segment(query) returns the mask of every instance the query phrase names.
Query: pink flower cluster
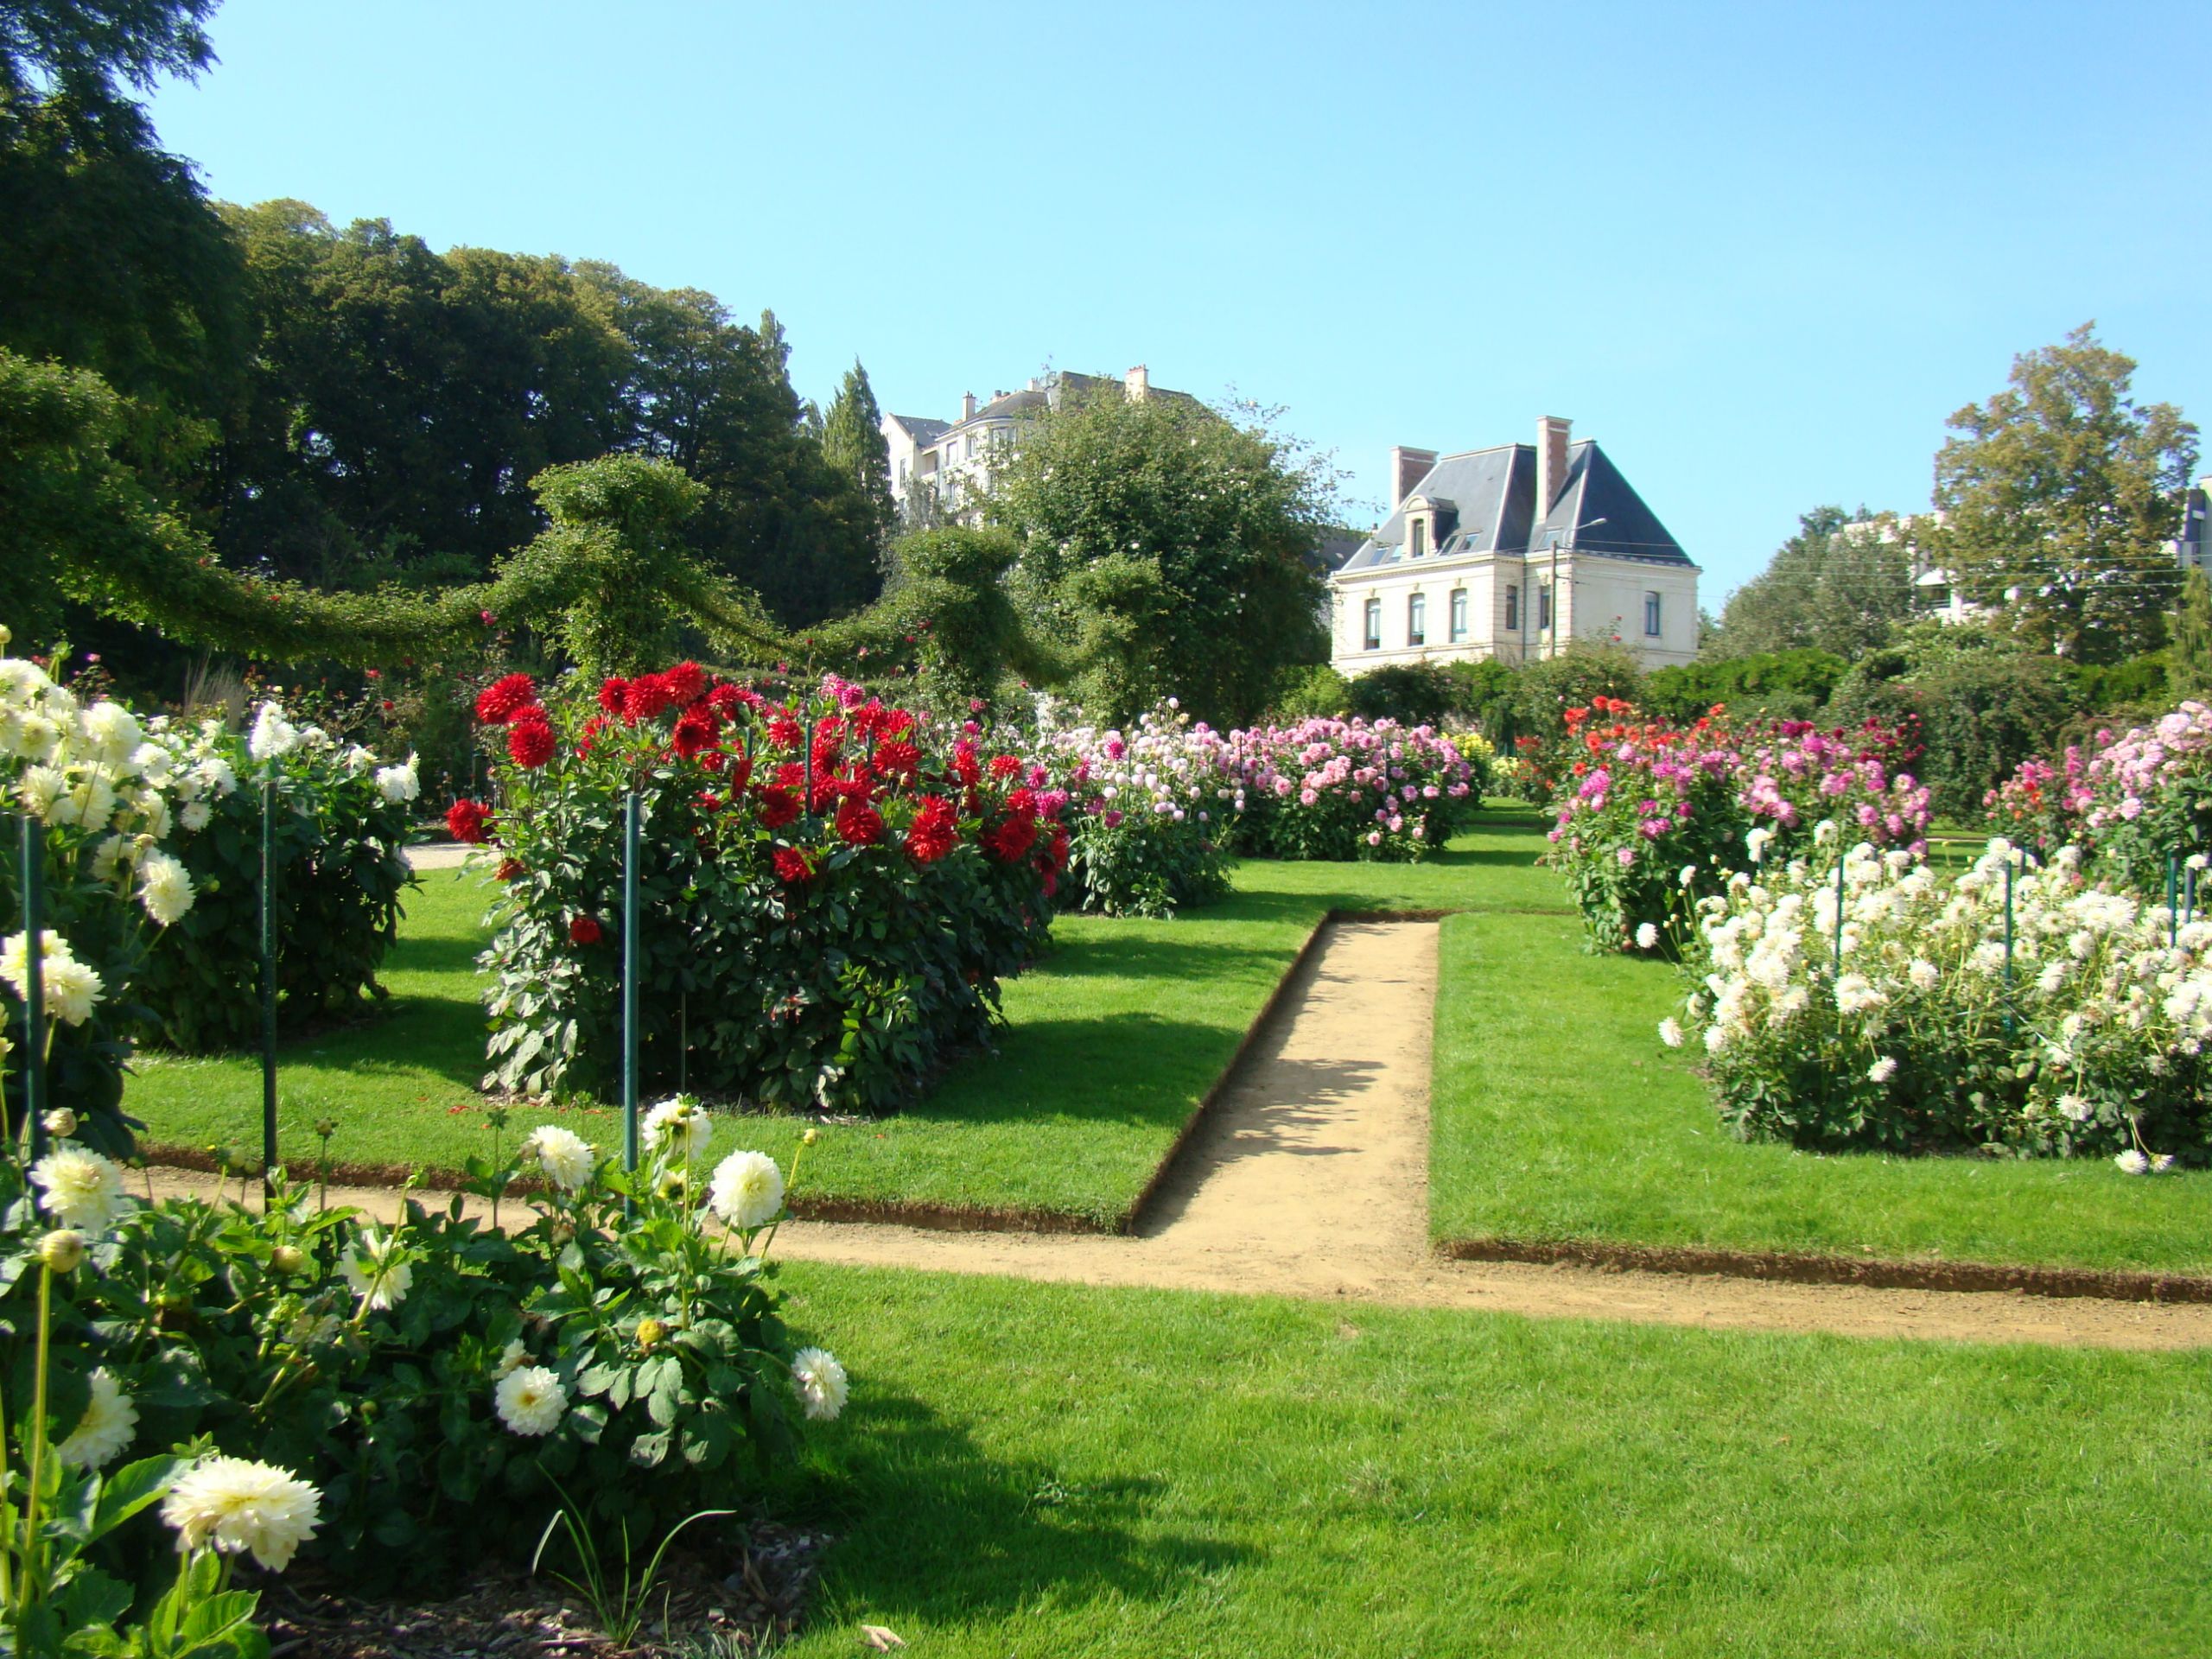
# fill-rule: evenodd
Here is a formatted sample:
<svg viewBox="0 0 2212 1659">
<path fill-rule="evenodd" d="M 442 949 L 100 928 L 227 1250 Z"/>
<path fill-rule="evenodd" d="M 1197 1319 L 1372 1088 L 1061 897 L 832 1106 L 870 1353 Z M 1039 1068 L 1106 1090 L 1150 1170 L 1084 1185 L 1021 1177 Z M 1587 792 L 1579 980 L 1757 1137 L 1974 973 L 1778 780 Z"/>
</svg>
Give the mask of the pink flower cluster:
<svg viewBox="0 0 2212 1659">
<path fill-rule="evenodd" d="M 1246 842 L 1258 850 L 1294 858 L 1416 858 L 1449 836 L 1471 793 L 1471 771 L 1455 747 L 1429 726 L 1406 728 L 1389 720 L 1374 722 L 1316 718 L 1289 726 L 1252 728 L 1230 734 L 1230 760 L 1247 792 Z"/>
<path fill-rule="evenodd" d="M 2057 763 L 2031 758 L 1984 800 L 1993 821 L 2009 835 L 2047 855 L 2070 843 L 2094 858 L 2115 879 L 2148 897 L 2163 898 L 2170 863 L 2205 849 L 2212 828 L 2212 707 L 2190 700 L 2149 726 L 2133 728 L 2117 737 L 2100 729 L 2090 750 L 2069 746 Z"/>
</svg>

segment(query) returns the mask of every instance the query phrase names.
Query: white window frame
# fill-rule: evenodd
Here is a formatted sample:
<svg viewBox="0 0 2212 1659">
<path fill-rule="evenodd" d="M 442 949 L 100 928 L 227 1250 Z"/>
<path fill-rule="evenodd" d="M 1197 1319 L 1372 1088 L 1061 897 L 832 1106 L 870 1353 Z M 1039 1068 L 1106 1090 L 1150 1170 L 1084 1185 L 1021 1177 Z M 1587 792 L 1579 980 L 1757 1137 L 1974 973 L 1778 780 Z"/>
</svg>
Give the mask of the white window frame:
<svg viewBox="0 0 2212 1659">
<path fill-rule="evenodd" d="M 1469 601 L 1467 591 L 1464 588 L 1454 588 L 1449 597 L 1448 638 L 1451 643 L 1463 642 L 1467 635 Z"/>
<path fill-rule="evenodd" d="M 1380 650 L 1382 643 L 1382 601 L 1378 598 L 1370 598 L 1365 601 L 1363 616 L 1363 650 Z"/>
<path fill-rule="evenodd" d="M 1644 633 L 1647 638 L 1657 639 L 1662 636 L 1662 595 L 1659 590 L 1646 590 L 1644 596 Z"/>
<path fill-rule="evenodd" d="M 1408 647 L 1419 647 L 1426 645 L 1426 594 L 1417 592 L 1408 595 L 1407 616 L 1407 638 Z"/>
</svg>

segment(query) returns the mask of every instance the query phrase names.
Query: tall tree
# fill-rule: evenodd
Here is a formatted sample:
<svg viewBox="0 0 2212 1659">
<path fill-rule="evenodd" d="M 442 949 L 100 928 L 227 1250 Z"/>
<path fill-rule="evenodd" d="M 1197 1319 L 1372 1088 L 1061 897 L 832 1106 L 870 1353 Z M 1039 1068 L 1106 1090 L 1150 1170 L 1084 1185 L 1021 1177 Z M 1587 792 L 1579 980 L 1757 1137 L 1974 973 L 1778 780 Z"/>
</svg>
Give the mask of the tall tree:
<svg viewBox="0 0 2212 1659">
<path fill-rule="evenodd" d="M 1116 381 L 1087 397 L 1071 394 L 1033 421 L 986 494 L 987 516 L 1014 529 L 1023 543 L 1018 583 L 1040 637 L 1063 641 L 1086 700 L 1125 715 L 1167 694 L 1179 695 L 1196 715 L 1222 724 L 1252 717 L 1265 708 L 1279 668 L 1325 655 L 1319 618 L 1324 589 L 1313 559 L 1319 528 L 1332 521 L 1334 480 L 1323 465 L 1257 421 L 1232 422 L 1186 398 L 1160 394 L 1131 403 Z"/>
<path fill-rule="evenodd" d="M 1889 643 L 1897 629 L 1911 620 L 1917 607 L 1908 535 L 1893 516 L 1870 517 L 1863 507 L 1854 519 L 1839 505 L 1824 505 L 1801 515 L 1799 530 L 1776 551 L 1765 570 L 1731 594 L 1704 655 L 1719 659 L 1813 648 L 1848 659 Z"/>
<path fill-rule="evenodd" d="M 2196 430 L 2171 404 L 2138 404 L 2131 395 L 2135 361 L 2100 344 L 2091 322 L 2072 331 L 2063 343 L 2016 357 L 2006 391 L 1955 412 L 1947 423 L 1961 435 L 1947 440 L 1935 461 L 1936 501 L 1949 516 L 1941 538 L 1943 558 L 1973 599 L 2002 607 L 2012 625 L 2036 643 L 2079 661 L 2108 661 L 2157 647 L 2181 575 L 2163 544 L 2175 531 L 2183 490 L 2196 457 Z"/>
<path fill-rule="evenodd" d="M 846 374 L 823 423 L 821 440 L 828 462 L 870 510 L 878 526 L 879 545 L 887 541 L 895 520 L 895 508 L 891 490 L 888 446 L 881 429 L 882 415 L 863 366 L 857 359 Z"/>
<path fill-rule="evenodd" d="M 2169 688 L 2177 698 L 2202 697 L 2212 691 L 2212 585 L 2201 568 L 2191 568 L 2183 577 L 2171 626 L 2168 658 Z"/>
</svg>

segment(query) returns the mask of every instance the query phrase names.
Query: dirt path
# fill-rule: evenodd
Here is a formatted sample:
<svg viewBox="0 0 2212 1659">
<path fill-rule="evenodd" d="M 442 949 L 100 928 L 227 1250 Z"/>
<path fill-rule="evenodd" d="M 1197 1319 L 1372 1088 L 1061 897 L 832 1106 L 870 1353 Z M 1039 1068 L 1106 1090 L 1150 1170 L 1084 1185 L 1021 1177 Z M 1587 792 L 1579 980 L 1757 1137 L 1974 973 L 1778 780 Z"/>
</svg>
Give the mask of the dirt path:
<svg viewBox="0 0 2212 1659">
<path fill-rule="evenodd" d="M 1065 1282 L 1284 1294 L 1313 1300 L 1842 1335 L 2162 1349 L 2212 1344 L 2212 1306 L 2138 1303 L 1992 1293 L 1901 1290 L 1560 1267 L 1445 1262 L 1430 1249 L 1427 1231 L 1427 1084 L 1438 931 L 1433 923 L 1338 924 L 1304 968 L 1218 1108 L 1178 1163 L 1133 1237 L 939 1231 L 885 1224 L 792 1223 L 779 1233 L 777 1253 L 792 1259 L 1007 1275 Z M 397 1201 L 391 1191 L 346 1189 L 342 1200 L 389 1217 Z M 207 1190 L 209 1177 L 156 1171 L 156 1191 Z"/>
</svg>

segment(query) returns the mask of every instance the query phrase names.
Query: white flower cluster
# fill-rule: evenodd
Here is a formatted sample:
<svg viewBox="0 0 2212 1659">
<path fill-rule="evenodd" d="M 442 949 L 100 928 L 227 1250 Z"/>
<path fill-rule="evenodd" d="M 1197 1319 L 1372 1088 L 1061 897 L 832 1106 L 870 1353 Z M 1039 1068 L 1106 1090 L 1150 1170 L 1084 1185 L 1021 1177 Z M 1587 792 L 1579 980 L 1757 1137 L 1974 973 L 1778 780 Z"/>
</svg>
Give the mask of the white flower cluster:
<svg viewBox="0 0 2212 1659">
<path fill-rule="evenodd" d="M 1050 773 L 1084 814 L 1118 823 L 1126 817 L 1211 823 L 1243 808 L 1243 781 L 1233 772 L 1226 741 L 1203 722 L 1193 723 L 1172 700 L 1143 715 L 1128 729 L 1109 729 L 1086 721 L 1077 707 L 1040 693 L 1035 697 L 1036 752 L 1048 762 Z"/>
<path fill-rule="evenodd" d="M 1930 1123 L 1942 1117 L 1959 1056 L 1983 1055 L 2017 1084 L 2010 1092 L 1965 1082 L 1962 1119 L 1979 1135 L 2046 1151 L 2118 1146 L 2139 1152 L 2145 1100 L 2194 1064 L 2212 1031 L 2212 921 L 2178 921 L 2165 910 L 2086 882 L 2071 847 L 2037 868 L 2000 838 L 1966 873 L 1948 881 L 1909 852 L 1856 846 L 1836 866 L 1794 861 L 1783 869 L 1734 876 L 1726 894 L 1702 900 L 1699 928 L 1708 971 L 1687 1007 L 1725 1095 L 1765 1099 L 1812 1058 L 1823 1077 L 1923 1090 L 1929 1098 L 1896 1103 Z M 1681 1025 L 1668 1020 L 1660 1033 L 1671 1046 L 1685 1039 Z"/>
</svg>

